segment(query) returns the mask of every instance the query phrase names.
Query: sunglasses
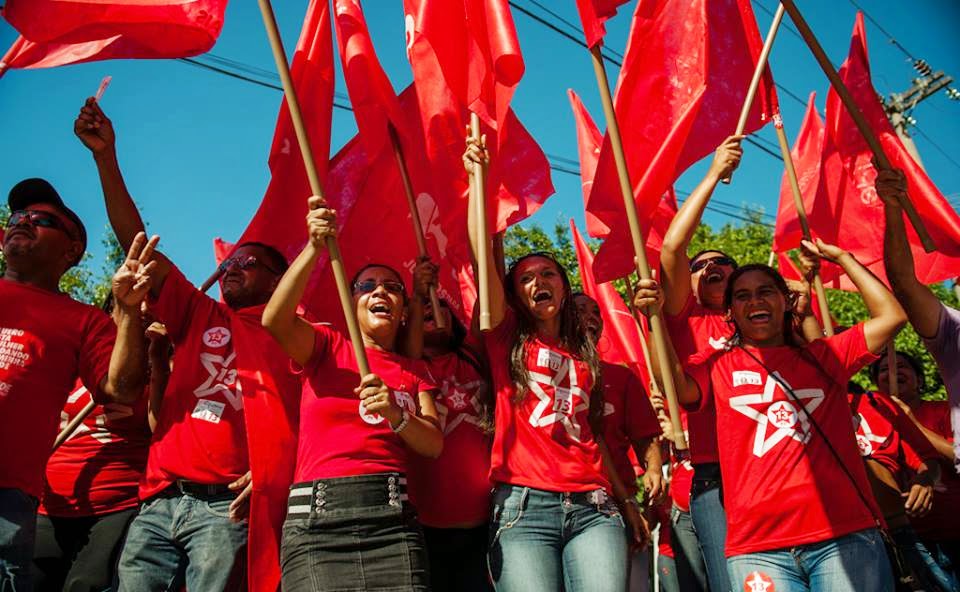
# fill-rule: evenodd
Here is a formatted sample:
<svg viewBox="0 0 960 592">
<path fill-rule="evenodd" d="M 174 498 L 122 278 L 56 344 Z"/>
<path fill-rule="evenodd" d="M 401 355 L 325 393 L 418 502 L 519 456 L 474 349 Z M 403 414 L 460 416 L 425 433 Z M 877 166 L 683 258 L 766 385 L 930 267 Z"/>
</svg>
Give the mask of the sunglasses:
<svg viewBox="0 0 960 592">
<path fill-rule="evenodd" d="M 17 210 L 12 213 L 7 222 L 7 228 L 9 228 L 26 223 L 35 227 L 55 229 L 62 232 L 72 239 L 76 240 L 76 236 L 60 218 L 54 214 L 48 212 L 36 210 Z"/>
<path fill-rule="evenodd" d="M 737 263 L 731 258 L 724 256 L 705 259 L 699 259 L 690 265 L 690 271 L 694 273 L 703 269 L 712 264 L 720 266 L 721 265 L 729 266 L 735 269 L 737 268 Z"/>
<path fill-rule="evenodd" d="M 233 256 L 226 259 L 221 263 L 219 267 L 222 272 L 225 272 L 235 265 L 242 271 L 249 270 L 259 265 L 274 274 L 280 275 L 280 272 L 261 261 L 254 255 L 246 256 Z"/>
<path fill-rule="evenodd" d="M 386 280 L 388 281 L 367 280 L 355 282 L 353 285 L 353 292 L 364 294 L 370 293 L 376 290 L 378 286 L 382 285 L 389 293 L 396 294 L 403 294 L 405 291 L 404 286 L 401 282 Z"/>
</svg>

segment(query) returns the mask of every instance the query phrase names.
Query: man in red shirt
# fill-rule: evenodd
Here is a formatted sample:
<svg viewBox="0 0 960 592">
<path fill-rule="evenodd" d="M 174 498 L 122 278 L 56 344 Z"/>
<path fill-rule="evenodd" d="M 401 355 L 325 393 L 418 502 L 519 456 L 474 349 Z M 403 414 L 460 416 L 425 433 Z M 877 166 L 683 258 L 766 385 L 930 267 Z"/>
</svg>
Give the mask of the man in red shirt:
<svg viewBox="0 0 960 592">
<path fill-rule="evenodd" d="M 77 302 L 59 290 L 59 282 L 64 273 L 80 261 L 86 248 L 86 233 L 81 221 L 45 179 L 28 179 L 15 185 L 8 195 L 11 212 L 2 241 L 6 268 L 0 283 L 0 450 L 5 451 L 0 460 L 0 589 L 31 589 L 31 563 L 35 539 L 37 501 L 43 488 L 44 465 L 56 435 L 59 413 L 78 377 L 98 402 L 131 403 L 143 392 L 145 346 L 140 321 L 140 305 L 149 284 L 148 262 L 154 241 L 144 249 L 147 240 L 141 235 L 132 241 L 131 256 L 112 279 L 119 310 L 117 327 L 100 309 Z"/>
<path fill-rule="evenodd" d="M 271 526 L 283 517 L 277 513 L 292 478 L 293 465 L 280 458 L 261 476 L 252 476 L 248 440 L 265 429 L 249 427 L 263 416 L 243 411 L 248 403 L 262 404 L 264 382 L 275 383 L 283 405 L 275 437 L 292 433 L 299 385 L 290 371 L 288 359 L 260 325 L 262 311 L 287 266 L 286 259 L 272 247 L 259 243 L 238 244 L 231 256 L 222 262 L 221 292 L 225 303 L 216 301 L 197 290 L 167 258 L 158 253 L 151 301 L 151 313 L 164 324 L 176 351 L 176 360 L 166 389 L 149 452 L 145 476 L 140 486 L 141 511 L 131 524 L 119 565 L 120 589 L 134 591 L 165 589 L 183 576 L 188 589 L 209 592 L 240 589 L 246 579 L 247 520 L 254 477 L 258 481 L 252 504 L 270 515 L 262 524 L 275 535 L 265 548 L 276 564 L 280 530 Z M 108 216 L 122 246 L 144 225 L 126 188 L 116 158 L 114 128 L 93 99 L 88 99 L 75 122 L 75 133 L 92 152 L 101 178 Z M 278 482 L 282 492 L 271 508 L 258 503 L 257 496 L 275 496 Z M 262 550 L 250 554 L 251 565 L 263 559 Z M 279 569 L 273 566 L 272 577 L 279 581 Z M 256 342 L 255 353 L 243 345 Z M 250 518 L 259 525 L 257 514 Z"/>
</svg>

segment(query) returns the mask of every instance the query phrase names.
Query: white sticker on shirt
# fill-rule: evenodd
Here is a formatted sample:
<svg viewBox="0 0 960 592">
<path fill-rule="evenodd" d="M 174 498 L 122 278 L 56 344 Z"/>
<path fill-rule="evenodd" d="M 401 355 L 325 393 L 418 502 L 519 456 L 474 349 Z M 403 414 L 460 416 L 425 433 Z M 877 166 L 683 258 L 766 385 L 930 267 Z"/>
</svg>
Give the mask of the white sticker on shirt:
<svg viewBox="0 0 960 592">
<path fill-rule="evenodd" d="M 727 342 L 727 338 L 723 337 L 719 339 L 714 339 L 713 337 L 709 337 L 708 341 L 710 346 L 717 350 L 721 350 L 726 348 Z"/>
<path fill-rule="evenodd" d="M 572 411 L 572 405 L 573 393 L 571 389 L 558 386 L 555 389 L 553 410 L 558 413 L 570 415 Z"/>
<path fill-rule="evenodd" d="M 733 386 L 735 387 L 743 385 L 762 385 L 763 381 L 761 376 L 758 372 L 750 371 L 734 371 L 732 374 Z"/>
<path fill-rule="evenodd" d="M 231 340 L 231 331 L 225 327 L 218 326 L 217 327 L 213 327 L 204 332 L 202 339 L 204 345 L 213 348 L 225 347 Z"/>
<path fill-rule="evenodd" d="M 554 371 L 559 370 L 564 358 L 562 355 L 547 348 L 540 348 L 538 352 L 537 363 L 539 367 L 549 368 Z"/>
<path fill-rule="evenodd" d="M 216 424 L 220 422 L 221 418 L 226 406 L 224 403 L 207 399 L 198 400 L 196 407 L 190 416 L 194 418 Z"/>
</svg>

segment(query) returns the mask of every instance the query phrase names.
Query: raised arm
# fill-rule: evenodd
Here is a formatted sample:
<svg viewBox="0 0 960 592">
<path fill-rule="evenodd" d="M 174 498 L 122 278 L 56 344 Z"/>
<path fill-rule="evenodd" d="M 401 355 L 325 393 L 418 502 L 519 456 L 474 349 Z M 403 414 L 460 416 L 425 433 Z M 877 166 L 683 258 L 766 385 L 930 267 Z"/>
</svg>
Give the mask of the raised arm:
<svg viewBox="0 0 960 592">
<path fill-rule="evenodd" d="M 74 123 L 74 132 L 81 141 L 92 153 L 101 182 L 108 218 L 122 249 L 129 250 L 137 234 L 146 230 L 137 207 L 127 189 L 120 170 L 117 157 L 115 132 L 111 121 L 104 113 L 97 102 L 91 97 L 87 99 Z M 152 293 L 157 295 L 171 267 L 170 262 L 160 253 L 155 253 L 154 259 L 156 266 L 152 274 Z"/>
<path fill-rule="evenodd" d="M 877 194 L 884 203 L 885 219 L 884 250 L 884 267 L 894 293 L 906 312 L 910 322 L 920 336 L 930 338 L 935 337 L 939 326 L 940 302 L 930 289 L 916 278 L 913 258 L 907 237 L 899 196 L 907 194 L 907 184 L 903 172 L 899 170 L 883 170 L 878 173 L 875 183 Z"/>
<path fill-rule="evenodd" d="M 468 202 L 468 233 L 475 269 L 480 249 L 485 249 L 487 256 L 490 299 L 491 327 L 497 327 L 503 319 L 505 311 L 505 300 L 502 277 L 498 268 L 493 248 L 493 241 L 488 237 L 477 237 L 476 226 L 477 199 L 484 197 L 474 195 L 474 191 L 470 191 Z M 472 178 L 475 163 L 487 168 L 489 157 L 485 146 L 486 137 L 482 136 L 479 142 L 468 135 L 466 151 L 463 156 L 464 166 Z"/>
<path fill-rule="evenodd" d="M 706 175 L 680 208 L 670 225 L 664 237 L 660 260 L 663 273 L 661 280 L 666 298 L 664 309 L 667 314 L 675 315 L 680 313 L 688 299 L 691 291 L 691 276 L 687 249 L 701 221 L 705 209 L 714 190 L 720 179 L 727 177 L 736 169 L 742 156 L 741 142 L 744 136 L 729 136 L 717 149 L 712 163 Z"/>
<path fill-rule="evenodd" d="M 400 345 L 400 353 L 406 357 L 414 359 L 422 359 L 424 346 L 424 303 L 429 299 L 430 287 L 437 284 L 437 265 L 431 262 L 429 257 L 419 257 L 413 272 L 413 284 L 411 297 L 408 306 L 406 327 L 403 333 L 404 337 Z M 435 319 L 442 311 L 433 311 Z"/>
<path fill-rule="evenodd" d="M 285 352 L 298 364 L 305 365 L 313 353 L 316 337 L 313 327 L 304 319 L 297 314 L 297 308 L 304 294 L 307 284 L 327 237 L 336 236 L 336 212 L 326 207 L 323 197 L 313 196 L 308 199 L 309 212 L 307 216 L 308 240 L 303 249 L 283 275 L 264 309 L 261 320 L 264 327 L 277 341 Z"/>
<path fill-rule="evenodd" d="M 147 347 L 141 320 L 141 306 L 150 289 L 151 273 L 157 266 L 151 259 L 159 238 L 155 236 L 148 241 L 143 233 L 138 233 L 134 238 L 125 260 L 112 279 L 112 290 L 116 309 L 117 337 L 111 355 L 108 374 L 100 391 L 114 403 L 130 404 L 143 395 L 147 372 Z"/>
<path fill-rule="evenodd" d="M 853 282 L 859 291 L 871 317 L 864 324 L 864 334 L 868 349 L 878 355 L 888 342 L 892 340 L 907 321 L 905 312 L 891 292 L 886 288 L 882 282 L 846 251 L 817 239 L 815 244 L 805 240 L 800 245 L 808 254 L 821 257 L 839 265 Z"/>
<path fill-rule="evenodd" d="M 443 448 L 443 434 L 439 427 L 439 421 L 434 402 L 434 393 L 425 391 L 418 393 L 418 412 L 412 415 L 401 408 L 390 394 L 390 390 L 376 374 L 368 374 L 362 378 L 361 383 L 355 390 L 361 400 L 364 407 L 368 412 L 382 415 L 410 449 L 419 455 L 431 458 L 439 457 Z"/>
</svg>

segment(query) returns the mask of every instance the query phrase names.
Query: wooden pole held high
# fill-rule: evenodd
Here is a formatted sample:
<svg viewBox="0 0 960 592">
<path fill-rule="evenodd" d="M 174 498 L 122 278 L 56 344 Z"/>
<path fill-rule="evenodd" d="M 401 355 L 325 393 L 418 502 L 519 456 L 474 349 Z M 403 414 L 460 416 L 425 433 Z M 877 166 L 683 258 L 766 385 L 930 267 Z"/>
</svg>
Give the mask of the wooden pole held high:
<svg viewBox="0 0 960 592">
<path fill-rule="evenodd" d="M 659 392 L 659 387 L 655 381 L 651 358 L 649 351 L 640 322 L 637 316 L 637 312 L 633 306 L 633 302 L 635 294 L 630 274 L 624 278 L 628 300 L 629 299 L 628 307 L 631 312 L 640 337 L 641 349 L 647 371 L 651 381 L 651 385 L 644 385 L 650 387 L 653 392 Z"/>
<path fill-rule="evenodd" d="M 490 306 L 488 251 L 484 248 L 480 248 L 477 253 L 478 285 L 479 325 L 480 331 L 488 331 L 492 329 Z M 481 241 L 489 240 L 487 217 L 486 190 L 486 173 L 482 165 L 475 163 L 473 175 L 471 177 L 471 189 L 474 193 L 477 210 L 476 215 L 477 235 Z M 471 113 L 470 126 L 472 138 L 479 141 L 481 137 L 480 122 L 477 113 Z"/>
<path fill-rule="evenodd" d="M 788 141 L 783 125 L 781 113 L 775 113 L 774 118 L 774 125 L 785 166 L 786 172 L 802 232 L 803 238 L 808 241 L 812 241 L 807 215 Z M 823 284 L 819 272 L 815 272 L 813 280 L 815 294 L 823 317 L 823 331 L 828 336 L 834 336 L 834 331 Z"/>
<path fill-rule="evenodd" d="M 388 122 L 388 132 L 397 162 L 409 209 L 413 224 L 415 237 L 420 257 L 428 257 L 422 224 L 417 206 L 414 192 L 397 132 L 394 126 Z M 430 300 L 435 324 L 438 328 L 445 328 L 445 322 L 444 317 L 440 310 L 440 306 L 435 287 L 431 285 L 429 289 Z"/>
<path fill-rule="evenodd" d="M 306 128 L 304 124 L 295 89 L 270 0 L 258 0 L 267 34 L 281 80 L 287 105 L 297 138 L 312 193 L 322 198 L 323 191 Z M 361 377 L 369 374 L 370 370 L 353 305 L 351 292 L 336 237 L 328 237 L 326 241 L 330 267 L 333 272 L 338 294 Z"/>
<path fill-rule="evenodd" d="M 52 450 L 55 451 L 66 441 L 71 437 L 79 426 L 93 411 L 98 404 L 91 399 L 77 415 L 70 420 L 64 428 L 58 435 L 55 440 Z"/>
<path fill-rule="evenodd" d="M 200 288 L 200 293 L 205 293 L 221 278 L 225 271 L 225 269 L 218 265 L 214 272 L 204 281 Z"/>
<path fill-rule="evenodd" d="M 759 55 L 758 60 L 737 124 L 735 135 L 742 135 L 746 127 L 748 117 L 753 105 L 758 88 L 764 72 L 767 68 L 767 64 L 773 44 L 784 14 L 784 5 L 779 4 Z M 732 175 L 721 180 L 728 185 L 732 179 Z"/>
<path fill-rule="evenodd" d="M 892 169 L 892 165 L 884 152 L 879 140 L 860 110 L 852 96 L 807 23 L 798 10 L 793 0 L 782 0 L 781 4 L 790 16 L 801 36 L 807 44 L 865 140 L 873 153 L 880 171 Z M 935 245 L 927 232 L 919 215 L 908 197 L 901 195 L 900 200 L 902 207 L 918 236 L 926 252 L 934 252 Z"/>
<path fill-rule="evenodd" d="M 638 277 L 649 280 L 652 276 L 647 258 L 643 237 L 640 227 L 620 134 L 608 81 L 599 44 L 590 49 L 607 125 L 607 133 L 610 138 L 618 173 L 620 185 L 635 255 Z M 688 449 L 681 425 L 679 404 L 667 350 L 669 339 L 659 312 L 649 316 L 658 363 L 669 410 L 672 427 L 678 436 L 675 443 L 677 449 Z"/>
</svg>

